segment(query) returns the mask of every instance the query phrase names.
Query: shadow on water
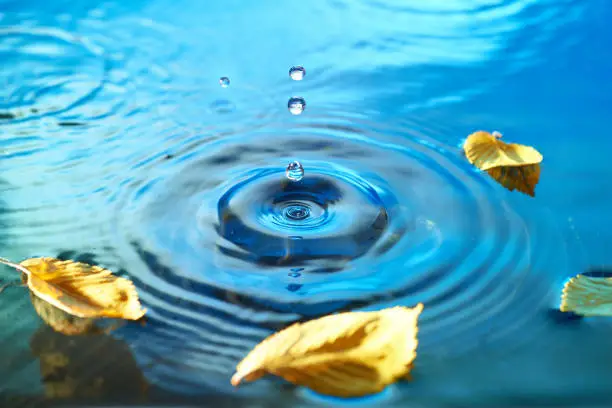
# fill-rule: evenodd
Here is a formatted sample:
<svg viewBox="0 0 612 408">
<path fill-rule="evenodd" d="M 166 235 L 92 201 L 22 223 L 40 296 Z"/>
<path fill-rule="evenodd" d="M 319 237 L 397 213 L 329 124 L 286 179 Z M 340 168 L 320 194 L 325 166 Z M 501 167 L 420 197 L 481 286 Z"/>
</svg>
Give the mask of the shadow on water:
<svg viewBox="0 0 612 408">
<path fill-rule="evenodd" d="M 239 406 L 227 400 L 218 401 L 212 400 L 202 405 L 201 397 L 191 398 L 150 384 L 144 375 L 149 367 L 138 365 L 130 344 L 123 339 L 143 341 L 154 340 L 156 331 L 164 328 L 153 323 L 143 328 L 137 323 L 135 327 L 119 328 L 110 334 L 98 331 L 80 335 L 65 335 L 54 330 L 37 319 L 37 328 L 28 339 L 20 338 L 20 342 L 27 343 L 28 354 L 12 355 L 3 347 L 0 369 L 6 369 L 14 374 L 25 366 L 36 366 L 34 371 L 39 379 L 32 379 L 35 383 L 39 381 L 40 386 L 38 390 L 18 387 L 11 390 L 0 388 L 0 404 L 9 404 L 11 408 L 47 406 L 55 406 L 60 403 L 64 406 L 82 406 L 82 404 L 136 404 L 196 403 L 200 406 Z M 57 255 L 57 259 L 72 260 L 97 265 L 95 253 L 80 253 L 70 251 L 63 251 Z M 154 365 L 163 359 L 171 361 L 173 358 L 168 347 L 165 353 L 167 357 L 158 356 L 150 361 L 148 365 Z M 1 341 L 11 336 L 11 327 L 4 321 Z M 22 289 L 20 295 L 27 299 L 27 289 Z M 118 270 L 117 275 L 125 274 L 125 270 Z M 21 319 L 29 319 L 29 316 L 21 316 Z"/>
</svg>

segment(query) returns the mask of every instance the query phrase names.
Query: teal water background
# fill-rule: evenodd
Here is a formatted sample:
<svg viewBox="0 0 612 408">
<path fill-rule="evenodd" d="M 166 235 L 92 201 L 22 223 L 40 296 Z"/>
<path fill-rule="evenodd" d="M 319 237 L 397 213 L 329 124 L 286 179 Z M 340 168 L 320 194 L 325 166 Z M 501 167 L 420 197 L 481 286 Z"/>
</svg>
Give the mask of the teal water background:
<svg viewBox="0 0 612 408">
<path fill-rule="evenodd" d="M 564 281 L 579 272 L 609 269 L 612 237 L 612 142 L 607 130 L 612 110 L 611 4 L 603 0 L 507 0 L 367 1 L 317 0 L 312 2 L 159 0 L 126 2 L 0 1 L 0 255 L 17 261 L 34 256 L 81 257 L 133 278 L 151 318 L 146 328 L 131 326 L 89 343 L 53 334 L 35 315 L 25 289 L 10 288 L 0 295 L 0 396 L 27 402 L 49 399 L 39 353 L 67 352 L 83 374 L 80 390 L 100 376 L 107 379 L 106 392 L 89 400 L 122 403 L 186 402 L 206 406 L 265 406 L 271 401 L 291 407 L 343 402 L 314 395 L 269 379 L 235 390 L 228 382 L 236 363 L 265 336 L 293 322 L 339 311 L 425 303 L 414 382 L 394 385 L 372 401 L 382 406 L 601 406 L 612 400 L 611 324 L 604 318 L 573 320 L 554 313 Z M 338 201 L 332 221 L 312 231 L 313 241 L 330 238 L 330 245 L 293 244 L 282 245 L 287 230 L 275 228 L 253 202 L 265 201 L 268 172 L 282 179 L 286 164 L 298 158 L 308 174 L 327 175 L 342 185 L 363 187 L 368 199 Z M 508 192 L 469 166 L 458 148 L 469 132 L 498 129 L 507 141 L 535 146 L 545 156 L 535 198 Z M 224 233 L 219 217 L 223 196 L 244 181 L 251 189 L 235 197 L 237 211 L 257 227 L 241 241 Z M 377 207 L 390 214 L 381 239 L 392 249 L 376 251 L 350 234 Z M 288 99 L 302 96 L 308 105 L 299 117 L 287 112 Z M 287 73 L 294 64 L 306 67 L 305 79 L 293 82 Z M 18 279 L 12 270 L 3 267 L 0 276 L 5 281 Z M 224 75 L 232 81 L 226 89 L 218 85 Z M 148 394 L 139 385 L 150 383 Z"/>
</svg>

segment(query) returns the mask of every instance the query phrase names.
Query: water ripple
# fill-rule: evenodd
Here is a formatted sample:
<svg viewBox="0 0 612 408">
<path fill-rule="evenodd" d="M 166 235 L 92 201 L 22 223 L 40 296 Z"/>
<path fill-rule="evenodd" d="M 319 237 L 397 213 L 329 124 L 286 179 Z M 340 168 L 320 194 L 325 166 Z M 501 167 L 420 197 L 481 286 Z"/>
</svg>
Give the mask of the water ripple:
<svg viewBox="0 0 612 408">
<path fill-rule="evenodd" d="M 549 322 L 545 309 L 556 304 L 555 285 L 569 274 L 558 235 L 545 211 L 538 211 L 535 201 L 506 191 L 466 163 L 457 145 L 468 129 L 444 128 L 449 112 L 441 120 L 430 110 L 390 127 L 383 124 L 396 113 L 456 102 L 487 89 L 530 65 L 547 63 L 543 48 L 564 46 L 583 34 L 571 25 L 589 3 L 577 0 L 363 1 L 330 0 L 305 7 L 303 2 L 241 2 L 239 14 L 228 5 L 160 0 L 151 2 L 80 4 L 68 15 L 56 1 L 40 14 L 38 2 L 8 2 L 28 12 L 0 14 L 0 56 L 4 64 L 0 77 L 1 172 L 7 183 L 2 185 L 1 240 L 13 246 L 10 257 L 51 256 L 60 249 L 95 252 L 97 263 L 114 270 L 124 269 L 137 286 L 150 315 L 147 327 L 127 327 L 116 334 L 126 337 L 149 380 L 172 391 L 272 395 L 268 379 L 234 392 L 228 381 L 237 362 L 265 336 L 292 323 L 338 311 L 425 303 L 420 325 L 419 365 L 427 366 L 492 350 L 500 356 L 536 337 Z M 22 316 L 29 303 L 15 291 L 4 309 L 4 317 Z M 292 117 L 285 111 L 288 97 L 302 95 L 309 105 L 302 116 Z M 297 183 L 284 177 L 285 165 L 297 159 L 305 166 L 305 177 Z M 303 82 L 290 81 L 286 69 L 299 62 L 309 70 Z M 25 336 L 25 318 L 2 341 L 2 348 Z M 453 122 L 481 123 L 475 110 Z M 227 75 L 232 81 L 227 89 L 217 85 L 218 78 Z M 257 30 L 235 30 L 258 21 Z M 350 101 L 351 109 L 332 110 Z M 284 19 L 278 15 L 299 15 L 300 19 Z M 17 372 L 17 359 L 8 368 Z M 367 120 L 380 117 L 378 125 Z"/>
<path fill-rule="evenodd" d="M 421 319 L 421 351 L 437 359 L 458 356 L 471 349 L 505 342 L 516 345 L 537 335 L 544 322 L 537 315 L 550 305 L 551 288 L 540 274 L 556 277 L 566 274 L 562 264 L 554 270 L 544 270 L 541 265 L 558 243 L 554 234 L 531 242 L 546 227 L 546 218 L 530 219 L 520 210 L 530 202 L 512 196 L 466 163 L 459 150 L 432 139 L 418 122 L 408 122 L 401 128 L 384 128 L 339 113 L 335 116 L 311 117 L 299 124 L 283 122 L 194 146 L 188 155 L 168 159 L 144 180 L 134 180 L 118 197 L 115 226 L 117 252 L 140 288 L 144 302 L 151 311 L 152 331 L 162 324 L 166 342 L 180 341 L 193 370 L 202 370 L 198 378 L 173 371 L 181 385 L 206 383 L 216 388 L 228 386 L 223 382 L 240 356 L 270 332 L 294 321 L 340 310 L 360 308 L 374 309 L 395 304 L 413 305 L 422 301 L 426 306 Z M 284 177 L 285 164 L 297 157 L 306 169 L 304 179 L 293 183 Z M 284 209 L 297 205 L 311 209 L 306 216 L 290 219 Z M 159 353 L 154 346 L 144 342 L 136 346 L 142 353 Z M 153 371 L 163 370 L 166 380 L 171 368 L 158 361 Z"/>
<path fill-rule="evenodd" d="M 84 103 L 101 89 L 108 71 L 108 67 L 103 55 L 103 51 L 87 40 L 53 28 L 43 28 L 29 29 L 17 27 L 0 28 L 0 56 L 4 64 L 0 77 L 0 87 L 3 91 L 0 113 L 1 118 L 19 120 L 36 118 L 49 114 L 58 114 Z"/>
<path fill-rule="evenodd" d="M 325 97 L 314 99 L 309 94 L 324 90 L 324 96 L 333 93 L 335 99 L 344 103 L 363 104 L 363 92 L 380 100 L 394 102 L 396 111 L 405 112 L 465 101 L 501 85 L 515 74 L 529 67 L 547 63 L 544 56 L 549 49 L 563 49 L 582 38 L 583 34 L 579 29 L 570 29 L 584 14 L 586 3 L 579 0 L 515 0 L 421 1 L 417 0 L 397 1 L 367 1 L 356 3 L 334 0 L 327 6 L 308 9 L 328 28 L 326 38 L 318 38 L 316 33 L 307 33 L 314 40 L 304 44 L 295 58 L 308 62 L 309 77 L 298 84 L 277 80 L 272 87 L 276 90 L 300 89 L 312 105 L 324 103 Z M 358 29 L 345 29 L 345 20 Z M 307 30 L 299 25 L 291 30 Z"/>
<path fill-rule="evenodd" d="M 261 126 L 279 115 L 280 111 L 279 104 L 263 91 L 251 86 L 238 83 L 234 84 L 228 88 L 223 88 L 216 83 L 210 84 L 203 84 L 199 80 L 190 86 L 169 84 L 163 87 L 164 95 L 157 106 L 158 115 L 171 121 L 191 132 L 210 134 L 235 131 L 256 126 Z"/>
</svg>

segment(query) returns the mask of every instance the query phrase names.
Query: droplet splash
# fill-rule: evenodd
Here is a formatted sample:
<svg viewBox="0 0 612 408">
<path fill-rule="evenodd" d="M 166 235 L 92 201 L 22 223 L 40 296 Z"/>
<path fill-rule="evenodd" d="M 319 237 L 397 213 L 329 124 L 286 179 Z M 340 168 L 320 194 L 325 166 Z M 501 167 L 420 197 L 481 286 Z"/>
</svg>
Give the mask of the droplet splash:
<svg viewBox="0 0 612 408">
<path fill-rule="evenodd" d="M 307 219 L 310 214 L 310 208 L 307 206 L 300 203 L 293 203 L 285 208 L 284 215 L 288 218 L 295 221 Z"/>
<path fill-rule="evenodd" d="M 220 83 L 221 87 L 226 88 L 230 85 L 230 79 L 227 77 L 221 77 L 219 80 L 219 85 Z"/>
<path fill-rule="evenodd" d="M 296 161 L 290 162 L 286 169 L 286 177 L 291 181 L 297 182 L 301 180 L 303 180 L 302 179 L 304 175 L 304 171 L 303 167 L 300 162 Z"/>
<path fill-rule="evenodd" d="M 304 111 L 306 107 L 306 103 L 304 99 L 300 97 L 293 97 L 289 99 L 288 104 L 288 109 L 291 114 L 296 115 L 300 115 Z"/>
<path fill-rule="evenodd" d="M 306 73 L 305 69 L 301 66 L 294 66 L 290 69 L 289 74 L 292 79 L 296 81 L 300 81 L 305 77 Z"/>
<path fill-rule="evenodd" d="M 444 145 L 428 135 L 425 128 L 407 118 L 407 127 L 395 128 L 351 120 L 340 114 L 322 118 L 309 116 L 296 133 L 293 117 L 278 126 L 236 133 L 199 147 L 203 153 L 186 162 L 185 171 L 171 174 L 147 189 L 140 187 L 127 204 L 139 214 L 121 217 L 116 229 L 121 257 L 144 260 L 145 264 L 136 276 L 161 282 L 164 288 L 172 288 L 172 297 L 148 285 L 141 288 L 146 296 L 156 302 L 161 322 L 172 329 L 170 342 L 140 352 L 150 355 L 173 346 L 207 347 L 195 356 L 206 360 L 211 352 L 217 357 L 216 338 L 226 339 L 226 331 L 195 321 L 175 328 L 175 313 L 163 314 L 164 306 L 178 299 L 187 299 L 183 307 L 200 307 L 206 315 L 232 315 L 239 303 L 248 305 L 258 320 L 240 316 L 224 321 L 230 333 L 250 333 L 250 327 L 269 329 L 277 316 L 289 322 L 342 309 L 378 308 L 429 300 L 429 314 L 419 329 L 427 349 L 455 358 L 484 344 L 529 343 L 545 328 L 539 313 L 529 314 L 535 300 L 548 308 L 552 284 L 541 276 L 548 273 L 557 282 L 567 275 L 563 256 L 550 267 L 550 251 L 559 246 L 555 234 L 549 234 L 548 221 L 530 205 L 521 212 L 505 194 L 498 194 L 483 176 L 473 172 L 453 146 Z M 171 381 L 198 390 L 202 387 L 180 369 L 159 364 Z M 293 160 L 303 161 L 309 175 L 295 183 L 283 174 Z M 245 354 L 243 343 L 228 341 L 232 356 L 221 362 L 232 368 L 236 362 L 233 356 Z M 172 263 L 154 255 L 170 247 L 174 250 Z M 490 329 L 500 325 L 511 328 L 492 337 Z M 502 282 L 513 290 L 497 290 Z M 202 269 L 222 272 L 202 275 Z M 456 217 L 460 212 L 471 216 Z"/>
</svg>

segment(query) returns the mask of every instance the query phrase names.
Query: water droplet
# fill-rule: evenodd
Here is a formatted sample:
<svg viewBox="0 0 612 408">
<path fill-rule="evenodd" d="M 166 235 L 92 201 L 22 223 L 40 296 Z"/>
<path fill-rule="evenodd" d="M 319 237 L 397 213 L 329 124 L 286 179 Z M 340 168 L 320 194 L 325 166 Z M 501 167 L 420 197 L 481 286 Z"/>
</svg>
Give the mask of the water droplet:
<svg viewBox="0 0 612 408">
<path fill-rule="evenodd" d="M 302 180 L 302 179 L 304 175 L 304 170 L 300 162 L 296 161 L 293 161 L 287 166 L 286 171 L 286 177 L 290 180 L 296 182 Z"/>
<path fill-rule="evenodd" d="M 294 80 L 299 81 L 303 79 L 306 74 L 306 73 L 305 69 L 301 66 L 294 66 L 290 69 L 289 73 L 290 77 Z"/>
<path fill-rule="evenodd" d="M 502 134 L 498 131 L 494 131 L 490 134 L 494 137 L 497 138 L 502 138 Z"/>
<path fill-rule="evenodd" d="M 227 88 L 230 84 L 230 79 L 227 77 L 221 77 L 219 80 L 220 85 L 224 88 Z"/>
<path fill-rule="evenodd" d="M 302 275 L 298 272 L 292 272 L 287 275 L 290 277 L 297 278 L 301 276 Z"/>
<path fill-rule="evenodd" d="M 306 107 L 306 103 L 304 99 L 300 97 L 293 97 L 289 99 L 288 104 L 288 108 L 290 113 L 294 115 L 299 115 L 304 111 Z"/>
</svg>

